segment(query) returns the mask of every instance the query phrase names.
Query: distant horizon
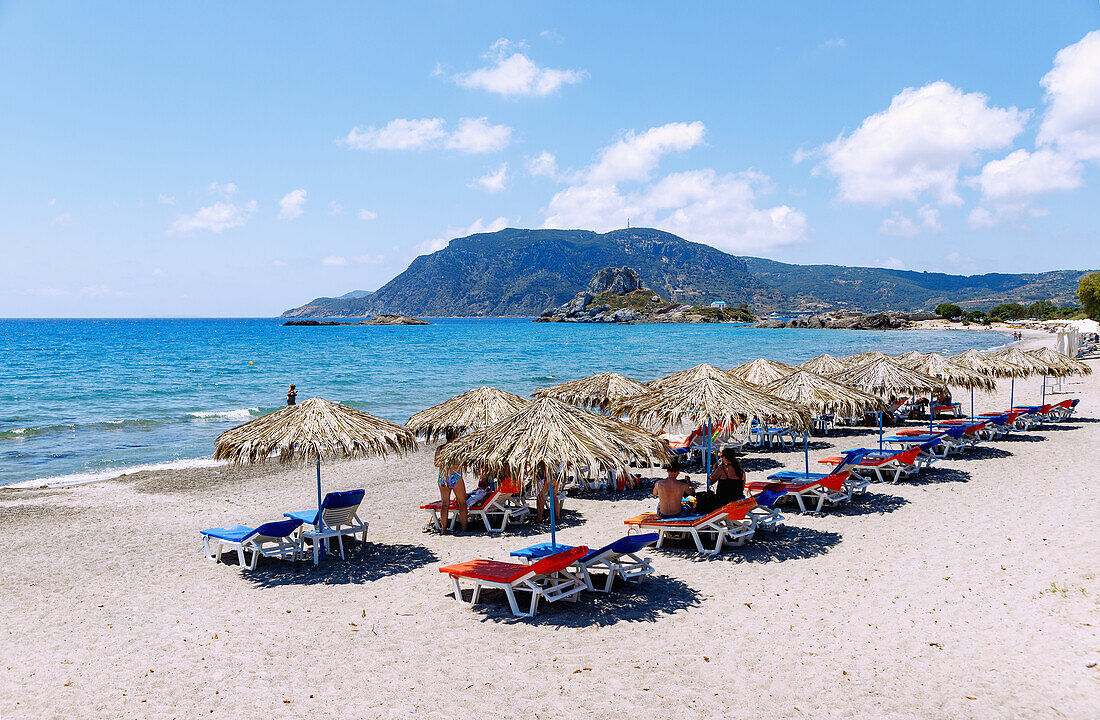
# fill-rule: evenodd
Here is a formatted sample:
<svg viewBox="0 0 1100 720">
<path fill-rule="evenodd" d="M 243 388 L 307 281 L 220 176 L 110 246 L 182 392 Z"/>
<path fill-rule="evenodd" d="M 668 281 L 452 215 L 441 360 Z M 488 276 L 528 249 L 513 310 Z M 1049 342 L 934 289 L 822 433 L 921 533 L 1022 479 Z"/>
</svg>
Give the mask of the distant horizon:
<svg viewBox="0 0 1100 720">
<path fill-rule="evenodd" d="M 785 262 L 963 274 L 1034 272 L 1067 264 L 1100 268 L 1100 3 L 1068 3 L 1053 12 L 1039 5 L 934 2 L 909 6 L 704 3 L 683 8 L 610 2 L 572 8 L 434 4 L 427 24 L 420 6 L 221 4 L 90 5 L 69 0 L 45 4 L 18 0 L 0 5 L 0 60 L 21 71 L 0 77 L 7 110 L 0 117 L 0 147 L 7 171 L 0 180 L 7 281 L 0 289 L 0 317 L 183 317 L 260 316 L 316 298 L 385 284 L 417 257 L 445 246 L 452 238 L 506 227 L 611 229 L 628 225 L 655 227 L 730 253 Z"/>
</svg>

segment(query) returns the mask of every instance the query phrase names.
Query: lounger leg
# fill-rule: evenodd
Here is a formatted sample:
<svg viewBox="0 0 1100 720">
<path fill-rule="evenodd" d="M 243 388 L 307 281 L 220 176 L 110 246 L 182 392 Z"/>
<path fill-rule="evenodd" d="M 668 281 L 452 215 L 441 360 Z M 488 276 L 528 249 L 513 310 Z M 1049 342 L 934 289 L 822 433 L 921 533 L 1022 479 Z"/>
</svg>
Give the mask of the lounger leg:
<svg viewBox="0 0 1100 720">
<path fill-rule="evenodd" d="M 343 536 L 339 535 L 337 537 L 339 545 L 341 558 L 343 561 L 345 558 Z"/>
<path fill-rule="evenodd" d="M 237 547 L 237 551 L 239 563 L 242 567 L 246 566 L 246 561 L 243 546 L 239 545 Z"/>
<path fill-rule="evenodd" d="M 514 589 L 510 586 L 503 588 L 509 603 L 510 608 L 513 614 L 518 617 L 523 617 L 525 614 L 520 610 L 514 593 Z M 531 611 L 525 616 L 529 617 L 533 616 L 536 608 L 537 599 L 537 595 L 533 594 L 531 604 Z"/>
</svg>

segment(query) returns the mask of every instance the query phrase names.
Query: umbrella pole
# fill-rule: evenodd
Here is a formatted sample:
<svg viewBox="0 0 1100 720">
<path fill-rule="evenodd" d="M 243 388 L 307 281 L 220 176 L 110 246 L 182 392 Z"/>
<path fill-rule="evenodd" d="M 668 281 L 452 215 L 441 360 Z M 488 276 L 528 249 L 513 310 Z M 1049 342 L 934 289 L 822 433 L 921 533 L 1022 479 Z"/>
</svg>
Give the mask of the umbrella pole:
<svg viewBox="0 0 1100 720">
<path fill-rule="evenodd" d="M 548 485 L 548 493 L 550 501 L 551 542 L 551 548 L 556 551 L 556 498 L 554 490 L 554 486 L 550 478 L 548 465 L 544 464 L 544 476 Z"/>
<path fill-rule="evenodd" d="M 975 417 L 974 412 L 974 389 L 975 388 L 971 387 L 971 411 L 970 416 L 971 418 Z"/>
<path fill-rule="evenodd" d="M 805 464 L 805 471 L 807 475 L 809 474 L 808 451 L 808 438 L 809 434 L 807 431 L 804 435 L 804 442 Z"/>
<path fill-rule="evenodd" d="M 317 493 L 317 528 L 322 534 L 324 531 L 324 524 L 322 510 L 321 479 L 321 468 L 320 457 L 319 454 L 316 463 Z M 325 551 L 327 542 L 320 547 L 320 556 L 323 560 L 325 556 Z M 320 538 L 315 538 L 314 543 L 321 542 Z"/>
<path fill-rule="evenodd" d="M 1042 396 L 1041 405 L 1045 405 L 1045 394 L 1046 378 L 1046 374 L 1043 375 Z"/>
<path fill-rule="evenodd" d="M 932 433 L 933 428 L 934 406 L 934 391 L 930 392 L 929 417 L 929 432 Z"/>
<path fill-rule="evenodd" d="M 883 434 L 882 415 L 882 411 L 878 409 L 877 413 L 879 436 L 879 450 L 881 451 L 883 448 Z"/>
<path fill-rule="evenodd" d="M 709 492 L 711 485 L 710 477 L 711 473 L 711 425 L 709 419 L 706 424 L 707 441 L 706 446 L 707 450 L 706 459 L 706 474 L 707 482 L 706 487 Z"/>
<path fill-rule="evenodd" d="M 1010 410 L 1014 409 L 1014 382 L 1015 378 L 1012 378 L 1010 388 Z"/>
</svg>

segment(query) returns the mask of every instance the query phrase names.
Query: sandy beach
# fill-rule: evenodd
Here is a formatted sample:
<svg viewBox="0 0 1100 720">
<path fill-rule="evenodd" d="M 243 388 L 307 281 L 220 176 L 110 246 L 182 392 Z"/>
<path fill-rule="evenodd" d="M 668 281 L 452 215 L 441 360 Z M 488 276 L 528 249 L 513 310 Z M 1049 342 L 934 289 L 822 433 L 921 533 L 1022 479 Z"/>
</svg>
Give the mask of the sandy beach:
<svg viewBox="0 0 1100 720">
<path fill-rule="evenodd" d="M 293 564 L 264 559 L 254 573 L 201 558 L 200 528 L 267 521 L 314 503 L 312 468 L 211 468 L 147 473 L 72 488 L 0 491 L 0 517 L 11 544 L 4 565 L 0 718 L 308 718 L 600 717 L 619 718 L 1095 718 L 1100 707 L 1097 463 L 1100 458 L 1100 393 L 1095 376 L 1069 379 L 1060 398 L 1081 397 L 1078 416 L 1070 422 L 1009 436 L 943 462 L 909 482 L 875 486 L 847 506 L 816 517 L 788 513 L 785 528 L 750 545 L 704 559 L 682 543 L 649 552 L 658 573 L 639 586 L 619 584 L 611 595 L 585 593 L 579 602 L 545 606 L 534 620 L 519 620 L 492 594 L 474 609 L 455 601 L 439 566 L 476 557 L 506 559 L 510 550 L 547 538 L 547 526 L 447 537 L 426 533 L 420 503 L 438 497 L 430 455 L 329 465 L 323 472 L 326 491 L 366 487 L 367 544 L 351 543 L 348 560 Z M 622 520 L 655 506 L 646 492 L 570 497 L 558 536 L 562 542 L 600 546 L 626 533 Z M 745 465 L 751 481 L 779 468 L 801 468 L 802 451 L 749 452 Z M 811 443 L 811 461 L 873 440 L 871 429 L 844 429 Z M 1003 381 L 994 395 L 977 395 L 978 411 L 1005 408 L 1010 384 Z M 1016 401 L 1038 401 L 1041 384 L 1038 379 L 1016 382 Z M 1050 344 L 1045 334 L 1024 345 Z"/>
</svg>

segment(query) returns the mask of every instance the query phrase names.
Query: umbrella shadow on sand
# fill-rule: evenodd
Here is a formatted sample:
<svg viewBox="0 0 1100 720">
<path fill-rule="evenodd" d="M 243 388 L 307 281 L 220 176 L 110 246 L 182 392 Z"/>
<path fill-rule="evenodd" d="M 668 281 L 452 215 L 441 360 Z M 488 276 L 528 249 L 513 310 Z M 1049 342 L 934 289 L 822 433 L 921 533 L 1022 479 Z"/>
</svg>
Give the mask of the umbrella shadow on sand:
<svg viewBox="0 0 1100 720">
<path fill-rule="evenodd" d="M 947 482 L 968 482 L 972 474 L 968 471 L 940 466 L 935 466 L 920 473 L 911 475 L 901 481 L 904 484 L 917 486 L 935 484 Z"/>
<path fill-rule="evenodd" d="M 753 472 L 762 472 L 784 467 L 784 464 L 773 458 L 767 457 L 754 457 L 748 458 L 742 457 L 741 462 L 742 466 L 746 473 Z"/>
<path fill-rule="evenodd" d="M 561 601 L 551 604 L 540 602 L 536 616 L 532 618 L 518 618 L 512 615 L 502 591 L 483 589 L 478 604 L 471 608 L 482 617 L 482 621 L 575 627 L 608 626 L 626 622 L 656 622 L 660 619 L 700 606 L 701 594 L 679 579 L 663 574 L 659 571 L 638 583 L 616 582 L 610 593 L 584 591 L 579 594 L 577 602 Z M 521 609 L 528 607 L 526 593 L 518 596 Z M 463 589 L 463 599 L 468 601 L 472 595 L 472 589 Z M 596 574 L 594 580 L 598 586 L 603 582 L 603 576 Z"/>
<path fill-rule="evenodd" d="M 809 528 L 784 525 L 773 531 L 763 531 L 758 533 L 753 541 L 743 546 L 725 548 L 719 555 L 704 555 L 697 553 L 692 540 L 666 540 L 664 547 L 656 551 L 675 555 L 696 562 L 709 562 L 760 563 L 813 558 L 827 553 L 841 541 L 840 533 Z"/>
<path fill-rule="evenodd" d="M 950 461 L 970 461 L 1012 457 L 1012 453 L 1003 449 L 993 447 L 986 445 L 973 447 L 950 457 Z"/>
<path fill-rule="evenodd" d="M 345 538 L 345 560 L 341 560 L 335 546 L 335 553 L 317 566 L 312 565 L 312 552 L 306 554 L 303 560 L 297 563 L 285 562 L 272 559 L 262 559 L 256 570 L 244 573 L 244 577 L 258 587 L 265 588 L 292 585 L 340 585 L 372 582 L 382 578 L 414 571 L 427 565 L 439 562 L 438 556 L 426 547 L 408 544 L 363 543 Z"/>
<path fill-rule="evenodd" d="M 903 497 L 877 492 L 858 495 L 849 502 L 839 507 L 829 510 L 829 514 L 844 516 L 861 516 L 875 514 L 883 514 L 895 511 L 911 502 Z"/>
</svg>

